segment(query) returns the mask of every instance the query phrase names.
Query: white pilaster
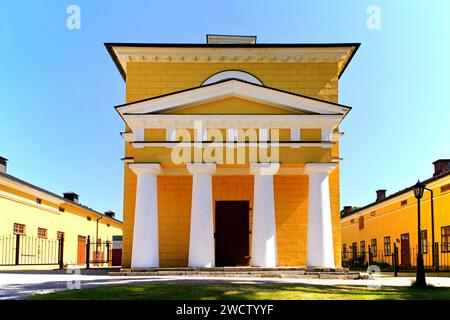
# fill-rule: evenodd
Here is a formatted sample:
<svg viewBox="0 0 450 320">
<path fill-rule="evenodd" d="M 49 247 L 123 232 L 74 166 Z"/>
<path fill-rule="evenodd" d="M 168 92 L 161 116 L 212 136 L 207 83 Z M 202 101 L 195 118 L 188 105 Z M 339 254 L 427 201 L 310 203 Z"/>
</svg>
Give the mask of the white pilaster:
<svg viewBox="0 0 450 320">
<path fill-rule="evenodd" d="M 161 170 L 159 164 L 151 163 L 131 163 L 129 166 L 137 176 L 137 184 L 134 223 L 133 244 L 132 249 L 131 268 L 140 268 L 159 267 L 159 253 L 158 230 L 158 215 L 157 192 L 157 177 Z"/>
<path fill-rule="evenodd" d="M 329 175 L 336 166 L 336 163 L 308 163 L 305 167 L 305 172 L 309 177 L 308 213 L 308 227 L 307 250 L 307 265 L 311 267 L 335 268 L 333 240 L 329 187 Z"/>
<path fill-rule="evenodd" d="M 213 218 L 212 187 L 212 175 L 216 169 L 216 164 L 192 163 L 186 165 L 188 170 L 193 176 L 193 182 L 191 212 L 190 239 L 189 246 L 189 256 L 188 267 L 215 267 L 214 241 Z"/>
<path fill-rule="evenodd" d="M 276 267 L 278 263 L 276 235 L 275 213 L 273 177 L 279 170 L 279 163 L 268 163 L 266 164 L 250 164 L 250 170 L 254 177 L 254 190 L 253 213 L 252 244 L 251 265 L 261 267 Z"/>
</svg>

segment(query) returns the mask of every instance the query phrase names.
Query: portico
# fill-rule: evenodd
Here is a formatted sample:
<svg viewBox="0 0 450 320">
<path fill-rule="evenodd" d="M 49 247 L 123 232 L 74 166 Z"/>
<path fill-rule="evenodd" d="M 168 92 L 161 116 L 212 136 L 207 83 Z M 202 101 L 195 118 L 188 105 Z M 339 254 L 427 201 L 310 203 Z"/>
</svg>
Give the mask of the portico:
<svg viewBox="0 0 450 320">
<path fill-rule="evenodd" d="M 241 176 L 245 173 L 253 177 L 253 217 L 251 239 L 251 266 L 258 267 L 278 267 L 275 205 L 274 182 L 274 176 L 280 173 L 285 176 L 307 175 L 309 180 L 308 200 L 308 237 L 307 266 L 331 268 L 335 267 L 334 256 L 328 176 L 337 165 L 333 163 L 307 163 L 303 168 L 282 168 L 279 163 L 259 163 L 251 164 L 245 168 L 217 168 L 217 164 L 207 163 L 192 163 L 186 164 L 185 170 L 167 168 L 163 169 L 160 164 L 150 163 L 130 163 L 129 167 L 137 174 L 137 188 L 132 260 L 131 268 L 140 268 L 159 267 L 158 222 L 158 212 L 157 175 L 192 175 L 189 251 L 188 267 L 215 267 L 214 232 L 214 206 L 212 175 L 233 176 Z"/>
</svg>

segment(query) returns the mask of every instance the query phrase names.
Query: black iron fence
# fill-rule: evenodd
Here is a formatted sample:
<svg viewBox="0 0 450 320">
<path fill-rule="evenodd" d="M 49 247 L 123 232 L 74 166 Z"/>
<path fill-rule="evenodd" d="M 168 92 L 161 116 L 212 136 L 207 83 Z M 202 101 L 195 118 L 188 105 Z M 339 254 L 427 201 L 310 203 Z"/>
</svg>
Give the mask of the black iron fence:
<svg viewBox="0 0 450 320">
<path fill-rule="evenodd" d="M 407 247 L 401 248 L 394 244 L 393 248 L 388 248 L 380 250 L 368 246 L 367 250 L 360 250 L 350 247 L 349 250 L 342 252 L 342 266 L 354 270 L 366 270 L 371 265 L 377 265 L 383 271 L 415 271 L 417 258 L 417 247 L 409 248 Z M 450 271 L 450 252 L 448 246 L 437 243 L 435 243 L 434 248 L 431 244 L 423 247 L 423 257 L 425 269 L 429 271 Z"/>
<path fill-rule="evenodd" d="M 0 236 L 0 266 L 36 265 L 56 265 L 63 269 L 64 239 L 49 239 L 23 235 L 8 235 L 6 236 Z"/>
<path fill-rule="evenodd" d="M 92 241 L 88 235 L 86 243 L 86 268 L 95 267 L 101 267 L 110 266 L 112 263 L 112 247 L 111 242 L 107 240 L 103 241 L 99 239 Z"/>
</svg>

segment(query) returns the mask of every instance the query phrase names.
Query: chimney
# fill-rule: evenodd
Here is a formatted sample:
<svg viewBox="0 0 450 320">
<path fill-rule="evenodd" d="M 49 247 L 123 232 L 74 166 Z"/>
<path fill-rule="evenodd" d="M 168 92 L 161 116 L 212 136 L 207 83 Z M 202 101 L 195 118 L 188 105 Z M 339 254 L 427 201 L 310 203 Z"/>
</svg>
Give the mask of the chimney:
<svg viewBox="0 0 450 320">
<path fill-rule="evenodd" d="M 433 162 L 434 168 L 434 172 L 433 176 L 439 175 L 439 174 L 450 171 L 450 159 L 440 159 Z"/>
<path fill-rule="evenodd" d="M 105 215 L 111 218 L 115 218 L 115 212 L 111 211 L 107 211 L 103 213 L 105 214 Z"/>
<path fill-rule="evenodd" d="M 232 35 L 213 35 L 207 34 L 209 35 L 206 35 L 207 44 L 255 44 L 256 42 L 256 36 L 252 36 Z"/>
<path fill-rule="evenodd" d="M 377 195 L 376 201 L 380 201 L 386 198 L 386 190 L 384 189 L 380 189 L 376 191 L 376 195 Z"/>
<path fill-rule="evenodd" d="M 79 195 L 73 192 L 65 192 L 64 194 L 63 192 L 63 197 L 66 199 L 78 204 L 79 202 Z"/>
<path fill-rule="evenodd" d="M 6 174 L 7 172 L 7 163 L 8 159 L 5 158 L 0 156 L 0 173 L 2 173 Z"/>
<path fill-rule="evenodd" d="M 344 206 L 343 208 L 344 214 L 349 214 L 352 210 L 353 207 L 351 206 Z"/>
</svg>

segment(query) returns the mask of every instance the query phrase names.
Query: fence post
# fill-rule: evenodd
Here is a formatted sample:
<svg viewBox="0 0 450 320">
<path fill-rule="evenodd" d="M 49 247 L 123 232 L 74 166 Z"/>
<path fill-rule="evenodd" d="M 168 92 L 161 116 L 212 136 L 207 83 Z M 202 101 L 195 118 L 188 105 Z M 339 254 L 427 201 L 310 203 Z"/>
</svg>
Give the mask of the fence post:
<svg viewBox="0 0 450 320">
<path fill-rule="evenodd" d="M 18 234 L 16 234 L 16 240 L 15 261 L 15 265 L 19 265 L 20 253 L 20 235 Z"/>
<path fill-rule="evenodd" d="M 396 243 L 394 243 L 394 250 L 393 261 L 393 265 L 394 277 L 397 277 L 398 269 L 397 270 L 398 262 L 397 264 L 398 256 L 398 249 L 396 245 Z"/>
<path fill-rule="evenodd" d="M 86 249 L 86 269 L 89 269 L 90 267 L 90 237 L 89 234 L 87 238 Z"/>
<path fill-rule="evenodd" d="M 59 255 L 58 259 L 59 265 L 59 269 L 63 269 L 64 267 L 64 262 L 63 264 L 64 256 L 64 237 L 63 234 L 59 240 Z"/>
<path fill-rule="evenodd" d="M 110 243 L 107 239 L 106 243 L 107 255 L 107 260 L 106 258 L 107 264 L 107 266 L 109 266 L 110 258 Z"/>
<path fill-rule="evenodd" d="M 438 271 L 440 270 L 439 263 L 439 244 L 440 243 L 436 242 L 433 244 L 434 248 L 433 252 L 435 256 L 434 257 L 434 266 L 436 271 Z"/>
</svg>

